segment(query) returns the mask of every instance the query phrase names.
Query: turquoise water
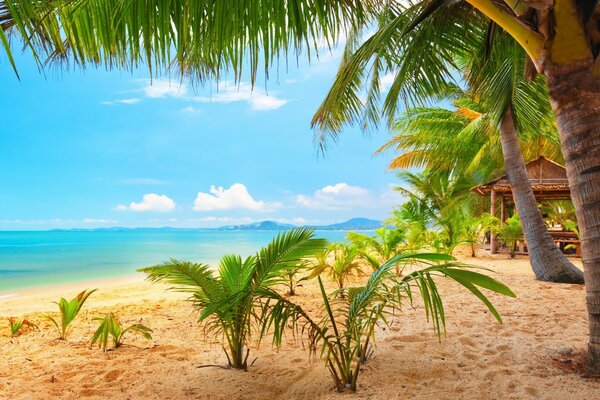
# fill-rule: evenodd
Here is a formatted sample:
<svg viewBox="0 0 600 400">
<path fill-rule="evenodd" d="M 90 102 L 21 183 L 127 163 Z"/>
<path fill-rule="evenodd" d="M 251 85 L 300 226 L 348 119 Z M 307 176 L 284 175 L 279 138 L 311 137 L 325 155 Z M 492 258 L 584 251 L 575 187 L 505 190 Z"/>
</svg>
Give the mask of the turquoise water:
<svg viewBox="0 0 600 400">
<path fill-rule="evenodd" d="M 13 292 L 17 289 L 45 285 L 49 285 L 102 278 L 109 278 L 134 274 L 137 268 L 158 264 L 171 258 L 216 264 L 222 255 L 229 253 L 237 253 L 248 256 L 270 241 L 277 233 L 273 231 L 134 231 L 46 231 L 24 232 L 0 232 L 0 292 Z M 343 239 L 346 232 L 338 231 L 318 231 L 315 235 L 334 241 Z"/>
</svg>

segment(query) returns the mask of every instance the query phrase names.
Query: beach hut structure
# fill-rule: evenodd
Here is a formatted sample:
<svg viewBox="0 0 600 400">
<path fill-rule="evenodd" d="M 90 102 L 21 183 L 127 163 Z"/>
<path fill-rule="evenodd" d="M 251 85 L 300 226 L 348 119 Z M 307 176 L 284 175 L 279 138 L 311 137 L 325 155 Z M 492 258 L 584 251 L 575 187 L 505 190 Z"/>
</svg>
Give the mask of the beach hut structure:
<svg viewBox="0 0 600 400">
<path fill-rule="evenodd" d="M 538 204 L 554 200 L 571 200 L 566 170 L 565 167 L 542 156 L 525 164 L 529 179 L 532 188 Z M 506 211 L 508 202 L 513 202 L 512 190 L 506 174 L 473 188 L 473 191 L 480 196 L 489 196 L 491 205 L 490 210 L 490 214 L 497 216 L 497 204 L 499 198 L 500 206 L 500 218 L 503 222 L 507 218 Z M 562 230 L 548 230 L 557 245 L 572 244 L 576 246 L 576 254 L 580 257 L 580 242 L 575 232 Z M 490 250 L 492 254 L 497 253 L 498 249 L 498 242 L 496 237 L 492 234 L 490 240 Z"/>
</svg>

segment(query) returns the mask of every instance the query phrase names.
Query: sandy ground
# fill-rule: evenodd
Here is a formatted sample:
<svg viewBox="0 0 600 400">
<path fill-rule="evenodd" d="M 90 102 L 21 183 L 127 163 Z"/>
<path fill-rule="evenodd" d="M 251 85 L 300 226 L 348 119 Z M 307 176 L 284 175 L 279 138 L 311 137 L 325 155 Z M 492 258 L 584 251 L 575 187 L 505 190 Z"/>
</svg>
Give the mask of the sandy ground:
<svg viewBox="0 0 600 400">
<path fill-rule="evenodd" d="M 0 300 L 0 399 L 79 399 L 83 398 L 146 399 L 336 399 L 343 398 L 388 399 L 583 399 L 600 398 L 600 381 L 568 370 L 569 356 L 559 356 L 558 349 L 572 348 L 575 354 L 585 349 L 587 330 L 584 287 L 536 282 L 526 259 L 507 260 L 505 255 L 494 258 L 463 259 L 493 269 L 496 277 L 509 285 L 518 295 L 517 300 L 496 295 L 491 297 L 504 319 L 504 324 L 498 324 L 480 302 L 451 282 L 441 283 L 447 314 L 447 334 L 440 344 L 424 317 L 422 308 L 408 309 L 393 319 L 390 327 L 379 327 L 375 354 L 365 367 L 359 379 L 359 392 L 339 394 L 335 391 L 329 373 L 320 360 L 310 362 L 301 341 L 290 338 L 279 352 L 264 344 L 258 349 L 252 343 L 251 359 L 258 358 L 248 372 L 196 367 L 207 364 L 223 364 L 225 359 L 219 344 L 212 338 L 205 337 L 184 295 L 167 291 L 165 286 L 134 280 L 98 283 L 99 290 L 91 296 L 75 323 L 68 341 L 58 341 L 56 331 L 43 317 L 49 313 L 55 313 L 56 305 L 51 302 L 62 295 L 69 298 L 88 286 L 33 291 L 17 297 Z M 130 345 L 105 353 L 96 348 L 89 348 L 89 340 L 97 324 L 92 319 L 114 311 L 124 323 L 142 322 L 154 330 L 152 343 L 131 335 L 125 339 Z M 40 325 L 40 330 L 11 339 L 6 321 L 9 316 L 25 317 Z M 295 300 L 314 312 L 318 307 L 318 289 L 313 281 L 299 289 Z"/>
</svg>

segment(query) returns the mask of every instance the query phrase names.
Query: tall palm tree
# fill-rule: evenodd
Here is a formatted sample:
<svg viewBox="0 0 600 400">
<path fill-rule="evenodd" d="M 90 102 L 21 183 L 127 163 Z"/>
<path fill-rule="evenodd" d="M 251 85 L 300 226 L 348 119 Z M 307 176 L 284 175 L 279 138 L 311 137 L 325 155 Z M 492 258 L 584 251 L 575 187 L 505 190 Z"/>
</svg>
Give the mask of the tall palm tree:
<svg viewBox="0 0 600 400">
<path fill-rule="evenodd" d="M 572 196 L 580 223 L 590 328 L 589 348 L 592 368 L 600 371 L 600 256 L 600 225 L 594 222 L 600 220 L 600 207 L 596 207 L 600 196 L 600 141 L 600 79 L 598 55 L 600 51 L 600 8 L 597 0 L 515 1 L 469 0 L 465 2 L 414 1 L 406 7 L 399 5 L 389 8 L 387 18 L 382 18 L 378 31 L 357 48 L 353 42 L 340 68 L 333 87 L 315 116 L 313 123 L 335 138 L 344 122 L 353 121 L 362 123 L 376 119 L 382 111 L 392 122 L 400 99 L 407 103 L 421 103 L 434 98 L 446 90 L 453 70 L 462 68 L 457 59 L 467 59 L 473 43 L 486 39 L 488 51 L 502 35 L 509 34 L 522 46 L 528 57 L 524 63 L 521 55 L 516 54 L 504 60 L 508 67 L 516 61 L 527 66 L 527 77 L 534 79 L 536 73 L 543 73 L 556 118 Z M 525 188 L 526 173 L 518 151 L 516 129 L 520 123 L 514 106 L 516 97 L 502 96 L 498 99 L 497 114 L 506 164 L 509 178 L 513 184 L 517 205 L 521 210 L 528 238 L 536 238 L 532 250 L 541 255 L 535 264 L 536 276 L 580 283 L 582 275 L 553 249 L 549 254 L 559 257 L 545 257 L 544 249 L 552 250 L 538 211 L 533 210 L 534 197 Z M 381 90 L 380 77 L 386 73 L 394 73 L 394 80 L 380 109 L 378 101 Z M 370 91 L 365 102 L 357 95 L 362 89 L 362 80 Z M 553 262 L 549 275 L 545 271 L 545 261 Z M 528 92 L 520 93 L 521 100 L 528 101 Z M 372 72 L 368 77 L 364 72 L 372 65 Z"/>
<path fill-rule="evenodd" d="M 476 94 L 486 105 L 492 120 L 498 127 L 507 177 L 511 185 L 513 197 L 527 241 L 531 264 L 537 279 L 545 281 L 573 283 L 583 283 L 583 273 L 569 261 L 554 243 L 539 208 L 531 186 L 519 143 L 518 132 L 533 131 L 554 128 L 546 121 L 551 114 L 547 93 L 543 79 L 527 79 L 525 75 L 526 54 L 508 34 L 497 33 L 491 51 L 480 45 L 479 52 L 466 59 L 465 68 L 467 81 Z M 486 50 L 491 54 L 485 58 Z"/>
<path fill-rule="evenodd" d="M 398 63 L 395 81 L 385 99 L 383 110 L 390 118 L 394 115 L 399 98 L 436 100 L 455 93 L 452 76 L 439 66 L 453 65 L 462 71 L 473 97 L 486 111 L 486 118 L 474 118 L 467 128 L 459 131 L 467 136 L 481 135 L 483 139 L 498 128 L 506 172 L 511 185 L 518 212 L 522 215 L 524 228 L 529 245 L 531 264 L 537 278 L 546 281 L 574 283 L 583 283 L 583 273 L 567 260 L 554 243 L 546 227 L 534 196 L 519 145 L 517 132 L 552 129 L 552 124 L 548 122 L 551 112 L 543 77 L 529 81 L 525 75 L 526 54 L 510 36 L 503 32 L 492 33 L 481 19 L 475 21 L 474 27 L 461 35 L 462 48 L 422 55 L 433 50 L 423 47 L 441 41 L 443 45 L 448 28 L 458 35 L 457 30 L 466 28 L 457 16 L 469 19 L 470 8 L 462 6 L 449 18 L 437 12 L 433 26 L 422 25 L 406 33 L 413 21 L 406 13 L 392 14 L 391 22 L 384 22 L 382 28 L 358 49 L 348 56 L 342 65 L 334 84 L 313 120 L 325 133 L 331 132 L 335 135 L 341 124 L 359 118 L 350 91 L 356 96 L 362 86 L 361 65 L 370 60 L 383 71 Z M 360 115 L 361 121 L 375 119 L 370 108 L 379 98 L 379 88 L 370 81 L 364 83 L 370 93 Z M 426 70 L 425 76 L 416 71 L 415 59 L 422 64 L 435 59 L 434 66 L 443 72 L 432 71 L 429 65 L 422 68 Z M 443 150 L 447 156 L 442 158 L 451 162 L 452 150 Z M 340 108 L 347 108 L 351 115 L 340 113 Z M 379 81 L 376 70 L 371 78 Z M 456 171 L 456 165 L 449 165 L 451 170 Z M 407 157 L 421 158 L 413 153 Z M 417 8 L 414 12 L 419 16 L 421 11 Z M 422 52 L 410 57 L 420 48 Z M 459 147 L 455 144 L 448 149 Z"/>
<path fill-rule="evenodd" d="M 395 129 L 400 131 L 378 151 L 394 148 L 402 153 L 390 162 L 391 169 L 425 166 L 430 168 L 452 170 L 455 174 L 471 176 L 480 183 L 489 179 L 491 174 L 498 174 L 504 164 L 510 180 L 518 212 L 522 215 L 527 215 L 523 223 L 527 238 L 531 264 L 537 278 L 541 280 L 558 282 L 583 283 L 583 274 L 570 263 L 555 245 L 549 234 L 530 186 L 524 160 L 520 148 L 531 158 L 539 156 L 541 151 L 547 151 L 553 158 L 561 160 L 557 134 L 547 120 L 539 118 L 547 115 L 535 113 L 546 105 L 545 97 L 539 99 L 540 105 L 533 105 L 528 102 L 516 101 L 504 106 L 517 109 L 521 120 L 525 119 L 527 123 L 520 123 L 523 140 L 516 136 L 516 122 L 507 121 L 508 115 L 501 116 L 502 124 L 497 128 L 495 112 L 483 112 L 487 102 L 476 103 L 467 98 L 462 97 L 455 101 L 458 108 L 453 110 L 436 107 L 420 107 L 414 112 L 409 110 L 396 122 Z M 472 95 L 485 99 L 496 99 L 508 97 L 519 99 L 536 99 L 536 93 L 522 96 L 522 91 L 544 93 L 543 87 L 531 89 L 520 72 L 523 64 L 518 62 L 508 65 L 503 59 L 499 63 L 496 50 L 496 55 L 489 57 L 486 64 L 497 63 L 497 65 L 470 67 L 471 73 L 482 75 L 470 78 L 480 90 Z M 485 57 L 476 53 L 474 59 L 478 60 Z"/>
</svg>

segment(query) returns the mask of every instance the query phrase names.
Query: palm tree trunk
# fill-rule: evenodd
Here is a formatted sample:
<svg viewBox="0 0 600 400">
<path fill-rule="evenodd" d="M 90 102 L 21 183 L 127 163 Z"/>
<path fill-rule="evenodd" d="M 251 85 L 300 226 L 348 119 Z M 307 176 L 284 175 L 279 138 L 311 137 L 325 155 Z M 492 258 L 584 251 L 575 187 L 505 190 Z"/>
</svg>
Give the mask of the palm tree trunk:
<svg viewBox="0 0 600 400">
<path fill-rule="evenodd" d="M 589 341 L 590 367 L 596 371 L 600 371 L 600 75 L 595 72 L 593 63 L 590 65 L 574 65 L 559 67 L 547 74 L 552 106 L 556 115 L 571 193 L 579 225 L 587 296 L 586 300 L 589 319 Z"/>
<path fill-rule="evenodd" d="M 531 265 L 537 280 L 566 283 L 583 283 L 583 275 L 581 271 L 567 260 L 565 256 L 555 244 L 548 231 L 530 184 L 529 178 L 519 145 L 517 131 L 510 104 L 505 111 L 500 126 L 500 133 L 506 172 L 511 185 L 514 201 L 518 212 L 525 236 Z"/>
</svg>

